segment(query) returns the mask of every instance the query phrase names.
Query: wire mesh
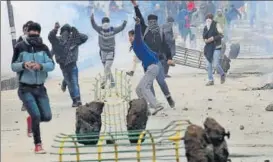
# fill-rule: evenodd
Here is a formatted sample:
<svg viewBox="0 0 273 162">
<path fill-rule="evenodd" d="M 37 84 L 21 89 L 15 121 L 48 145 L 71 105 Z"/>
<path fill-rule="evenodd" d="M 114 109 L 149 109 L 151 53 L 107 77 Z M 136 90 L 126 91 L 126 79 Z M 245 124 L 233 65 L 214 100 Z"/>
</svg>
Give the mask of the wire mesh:
<svg viewBox="0 0 273 162">
<path fill-rule="evenodd" d="M 80 140 L 77 140 L 78 137 L 94 137 L 98 135 L 89 134 L 81 135 L 82 136 L 71 134 L 60 134 L 55 137 L 53 147 L 57 151 L 54 153 L 50 153 L 53 155 L 58 156 L 58 162 L 93 162 L 116 161 L 114 162 L 123 161 L 135 161 L 139 162 L 144 161 L 152 161 L 154 162 L 158 160 L 171 160 L 179 162 L 183 154 L 181 154 L 181 148 L 183 148 L 181 140 L 182 140 L 183 134 L 186 128 L 191 122 L 184 120 L 171 121 L 164 129 L 144 130 L 145 131 L 126 132 L 113 132 L 116 134 L 114 136 L 112 132 L 105 133 L 101 133 L 97 145 L 83 145 L 76 143 Z M 134 144 L 130 144 L 129 141 L 131 139 L 136 139 L 138 143 Z M 107 145 L 107 140 L 113 141 L 113 143 Z M 140 135 L 137 137 L 128 136 L 135 134 Z M 144 138 L 145 140 L 142 144 L 142 141 Z"/>
</svg>

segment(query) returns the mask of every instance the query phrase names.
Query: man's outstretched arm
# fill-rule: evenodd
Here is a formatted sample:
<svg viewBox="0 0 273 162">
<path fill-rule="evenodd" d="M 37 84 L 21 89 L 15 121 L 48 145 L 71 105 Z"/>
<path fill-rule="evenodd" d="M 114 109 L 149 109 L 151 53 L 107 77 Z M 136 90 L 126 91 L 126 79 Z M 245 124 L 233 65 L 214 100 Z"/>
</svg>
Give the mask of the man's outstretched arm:
<svg viewBox="0 0 273 162">
<path fill-rule="evenodd" d="M 143 17 L 135 0 L 131 0 L 134 7 L 135 13 L 137 18 L 138 17 L 140 20 L 140 24 L 142 29 L 141 30 L 143 35 L 147 27 L 147 25 L 146 25 Z"/>
<path fill-rule="evenodd" d="M 90 19 L 91 23 L 91 24 L 93 28 L 93 29 L 99 33 L 100 31 L 100 29 L 101 27 L 97 25 L 94 19 L 94 15 L 93 12 Z"/>
<path fill-rule="evenodd" d="M 122 29 L 123 31 L 126 26 L 127 22 L 126 20 L 125 20 L 122 25 L 118 26 L 119 27 L 114 27 L 113 31 L 114 29 L 114 34 L 116 34 L 122 31 Z"/>
<path fill-rule="evenodd" d="M 139 44 L 143 43 L 141 29 L 140 20 L 137 16 L 135 19 L 136 22 L 135 27 L 135 37 L 134 41 L 138 44 Z"/>
</svg>

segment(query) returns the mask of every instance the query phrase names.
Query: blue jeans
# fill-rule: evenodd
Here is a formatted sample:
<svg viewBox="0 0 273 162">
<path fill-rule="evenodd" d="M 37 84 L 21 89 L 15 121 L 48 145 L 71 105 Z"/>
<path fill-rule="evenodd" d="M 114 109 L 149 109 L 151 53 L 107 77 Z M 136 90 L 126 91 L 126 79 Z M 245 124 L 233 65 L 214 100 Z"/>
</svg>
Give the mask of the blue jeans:
<svg viewBox="0 0 273 162">
<path fill-rule="evenodd" d="M 159 60 L 158 64 L 159 68 L 159 72 L 157 76 L 156 77 L 157 82 L 159 85 L 161 89 L 161 90 L 165 96 L 165 97 L 169 97 L 170 95 L 169 89 L 167 84 L 165 80 L 165 72 L 161 62 Z M 151 90 L 155 97 L 155 91 L 153 85 L 151 86 Z"/>
<path fill-rule="evenodd" d="M 36 144 L 41 143 L 40 128 L 40 122 L 46 122 L 51 120 L 52 118 L 51 108 L 50 107 L 49 100 L 46 89 L 43 85 L 34 87 L 22 86 L 20 84 L 18 91 L 18 95 L 19 97 L 23 102 L 27 110 L 27 111 L 31 117 L 32 121 L 32 129 L 34 140 L 34 144 Z"/>
<path fill-rule="evenodd" d="M 74 103 L 75 100 L 80 100 L 80 88 L 78 82 L 78 70 L 77 65 L 72 66 L 74 67 L 70 67 L 62 69 L 62 74 L 63 72 L 64 79 L 62 84 L 65 85 L 67 85 L 70 95 L 70 96 Z"/>
<path fill-rule="evenodd" d="M 225 74 L 220 64 L 220 60 L 221 50 L 215 50 L 213 55 L 213 59 L 211 64 L 208 60 L 207 63 L 208 79 L 210 81 L 214 81 L 213 75 L 213 71 L 215 68 L 220 75 L 221 76 L 223 76 Z"/>
</svg>

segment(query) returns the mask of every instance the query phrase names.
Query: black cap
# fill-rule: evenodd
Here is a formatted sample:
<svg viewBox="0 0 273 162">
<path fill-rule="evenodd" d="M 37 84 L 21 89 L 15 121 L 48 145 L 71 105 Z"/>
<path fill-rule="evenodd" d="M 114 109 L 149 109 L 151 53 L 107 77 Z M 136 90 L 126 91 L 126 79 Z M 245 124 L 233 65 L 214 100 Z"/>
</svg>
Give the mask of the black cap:
<svg viewBox="0 0 273 162">
<path fill-rule="evenodd" d="M 28 33 L 30 31 L 38 31 L 40 34 L 41 30 L 41 27 L 39 23 L 34 22 L 28 25 L 28 31 L 27 29 Z"/>
<path fill-rule="evenodd" d="M 107 17 L 103 17 L 102 20 L 102 24 L 105 23 L 110 23 L 110 19 Z"/>
<path fill-rule="evenodd" d="M 158 20 L 158 16 L 153 14 L 149 14 L 151 15 L 148 15 L 148 20 Z"/>
</svg>

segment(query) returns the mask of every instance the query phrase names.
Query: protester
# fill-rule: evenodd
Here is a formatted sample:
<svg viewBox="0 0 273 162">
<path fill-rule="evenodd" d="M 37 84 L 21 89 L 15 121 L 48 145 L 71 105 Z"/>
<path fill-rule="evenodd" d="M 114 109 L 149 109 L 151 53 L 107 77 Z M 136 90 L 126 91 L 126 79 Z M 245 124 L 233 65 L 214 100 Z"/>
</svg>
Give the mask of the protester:
<svg viewBox="0 0 273 162">
<path fill-rule="evenodd" d="M 191 34 L 190 25 L 190 17 L 189 12 L 185 9 L 181 9 L 178 14 L 176 20 L 177 22 L 179 27 L 179 31 L 182 38 L 184 42 L 183 41 L 184 45 L 182 46 L 186 46 L 186 42 L 188 37 L 190 38 Z"/>
<path fill-rule="evenodd" d="M 168 16 L 172 17 L 176 17 L 176 16 L 178 13 L 178 8 L 179 6 L 177 1 L 171 0 L 169 1 L 167 1 L 166 7 L 167 5 L 167 10 Z"/>
<path fill-rule="evenodd" d="M 72 107 L 77 107 L 81 105 L 82 105 L 80 91 L 80 89 L 78 81 L 78 66 L 77 68 L 78 54 L 79 46 L 86 42 L 88 38 L 88 36 L 79 32 L 75 27 L 72 27 L 68 24 L 63 25 L 60 30 L 60 36 L 56 36 L 60 27 L 59 23 L 55 23 L 54 29 L 50 32 L 48 38 L 52 46 L 55 55 L 56 61 L 60 66 L 60 68 L 62 71 L 64 78 L 61 88 L 65 93 L 66 89 L 67 86 L 72 100 Z"/>
<path fill-rule="evenodd" d="M 156 77 L 156 79 L 169 104 L 172 109 L 175 105 L 175 103 L 172 98 L 167 84 L 165 80 L 164 68 L 161 63 L 165 64 L 174 65 L 172 61 L 171 54 L 170 50 L 167 43 L 166 43 L 164 34 L 158 25 L 157 18 L 157 16 L 155 15 L 150 14 L 148 17 L 148 26 L 146 25 L 142 15 L 135 0 L 131 0 L 134 6 L 136 17 L 140 18 L 141 31 L 145 43 L 152 51 L 156 53 L 158 58 L 161 62 L 158 62 L 159 69 L 159 73 Z M 153 85 L 151 85 L 151 89 L 154 95 L 155 95 L 155 93 Z M 167 59 L 169 61 L 166 61 L 166 57 Z"/>
<path fill-rule="evenodd" d="M 216 69 L 220 75 L 221 79 L 221 83 L 222 85 L 225 81 L 225 74 L 220 64 L 221 46 L 222 46 L 221 41 L 221 40 L 223 37 L 223 31 L 220 26 L 217 22 L 213 20 L 213 16 L 212 14 L 208 14 L 206 17 L 206 25 L 204 28 L 203 33 L 203 37 L 205 44 L 204 50 L 204 54 L 207 60 L 208 81 L 209 82 L 205 85 L 209 86 L 214 85 L 213 70 L 215 67 Z"/>
<path fill-rule="evenodd" d="M 28 33 L 28 26 L 32 23 L 34 22 L 32 21 L 27 21 L 29 22 L 25 22 L 27 23 L 23 25 L 23 35 L 19 37 L 16 43 L 17 44 L 21 42 L 26 40 Z M 28 137 L 32 137 L 32 129 L 31 122 L 31 118 L 29 115 L 27 118 L 27 135 Z M 26 108 L 22 102 L 21 112 L 22 111 L 26 111 Z"/>
<path fill-rule="evenodd" d="M 141 22 L 139 18 L 136 18 L 135 32 L 134 30 L 129 31 L 129 39 L 132 45 L 132 49 L 133 49 L 136 55 L 142 62 L 143 68 L 144 66 L 145 73 L 144 75 L 137 86 L 136 91 L 137 94 L 140 99 L 143 98 L 148 102 L 152 110 L 152 112 L 150 111 L 152 115 L 156 115 L 159 111 L 163 110 L 164 108 L 161 104 L 157 103 L 156 99 L 152 92 L 150 87 L 152 86 L 153 82 L 157 76 L 158 75 L 159 75 L 160 68 L 158 65 L 159 61 L 157 57 L 157 54 L 152 51 L 144 42 L 142 36 L 141 30 L 141 26 L 140 24 Z"/>
<path fill-rule="evenodd" d="M 227 31 L 228 25 L 227 27 L 227 22 L 226 18 L 221 9 L 219 9 L 218 8 L 217 13 L 214 19 L 220 26 L 222 30 L 223 28 L 224 32 L 224 38 L 227 42 L 227 40 L 226 36 L 228 35 L 227 33 L 228 29 Z"/>
<path fill-rule="evenodd" d="M 94 20 L 94 14 L 92 14 L 91 17 L 91 22 L 92 26 L 97 33 L 99 34 L 98 39 L 99 39 L 100 55 L 102 63 L 104 67 L 104 76 L 103 80 L 101 84 L 101 88 L 104 89 L 108 79 L 109 80 L 111 81 L 111 87 L 113 87 L 115 86 L 115 82 L 112 74 L 111 69 L 114 59 L 115 55 L 115 35 L 124 30 L 125 26 L 126 28 L 127 21 L 125 20 L 121 26 L 115 27 L 110 26 L 110 20 L 108 17 L 104 17 L 102 20 L 102 26 L 98 26 Z"/>
<path fill-rule="evenodd" d="M 207 2 L 208 13 L 210 13 L 214 15 L 215 15 L 216 11 L 216 7 L 212 1 L 210 0 Z"/>
<path fill-rule="evenodd" d="M 25 40 L 22 41 L 17 44 L 14 50 L 11 67 L 13 71 L 17 73 L 19 77 L 19 82 L 18 95 L 25 105 L 28 112 L 31 117 L 32 121 L 31 121 L 35 147 L 34 151 L 38 154 L 42 154 L 46 152 L 45 151 L 42 146 L 40 131 L 40 122 L 46 122 L 51 120 L 52 116 L 49 100 L 46 89 L 44 85 L 46 79 L 48 75 L 47 73 L 54 70 L 55 66 L 48 48 L 43 42 L 40 36 L 41 30 L 41 26 L 37 23 L 34 22 L 28 25 L 28 35 Z"/>
<path fill-rule="evenodd" d="M 166 16 L 164 8 L 161 8 L 160 4 L 157 3 L 155 6 L 155 9 L 153 13 L 155 15 L 158 17 L 158 24 L 160 25 L 164 24 L 165 18 L 165 14 Z"/>
<path fill-rule="evenodd" d="M 175 54 L 176 50 L 175 51 L 176 47 L 176 43 L 175 40 L 178 34 L 174 27 L 174 19 L 173 17 L 169 17 L 168 16 L 167 21 L 162 27 L 163 33 L 165 36 L 165 40 L 170 49 L 171 53 L 171 57 L 172 59 Z M 171 77 L 168 74 L 169 69 L 169 65 L 167 63 L 165 70 L 165 76 L 167 77 Z"/>
</svg>

